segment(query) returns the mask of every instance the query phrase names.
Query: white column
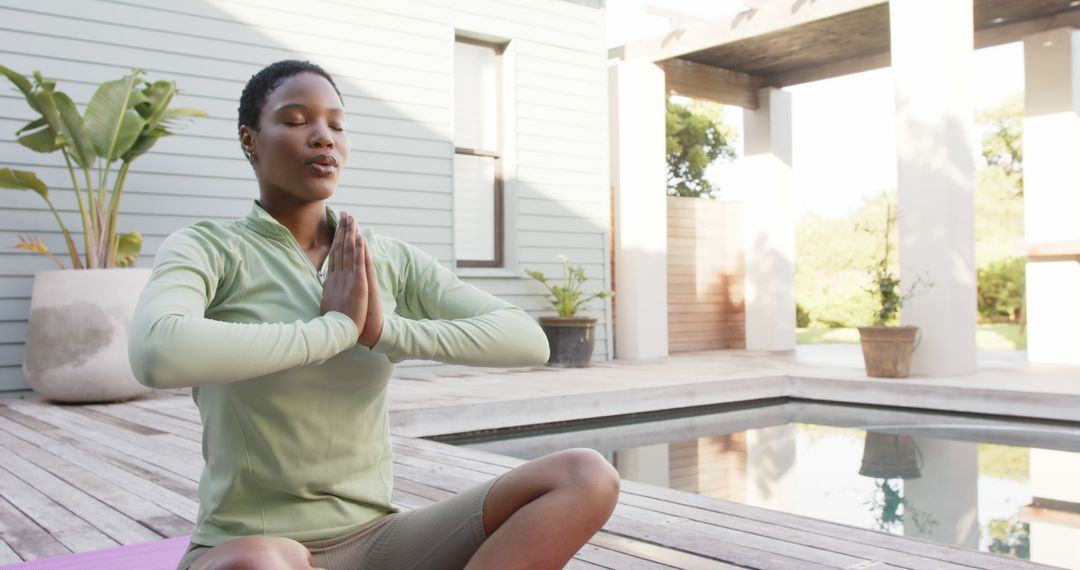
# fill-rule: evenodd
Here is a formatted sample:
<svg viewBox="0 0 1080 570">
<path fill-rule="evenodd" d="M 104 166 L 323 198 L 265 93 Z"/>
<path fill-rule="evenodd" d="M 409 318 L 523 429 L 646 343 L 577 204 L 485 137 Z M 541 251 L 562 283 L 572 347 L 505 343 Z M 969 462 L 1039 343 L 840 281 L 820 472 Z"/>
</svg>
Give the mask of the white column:
<svg viewBox="0 0 1080 570">
<path fill-rule="evenodd" d="M 978 504 L 978 457 L 977 444 L 973 443 L 940 439 L 914 437 L 922 462 L 920 478 L 904 480 L 903 495 L 906 500 L 903 531 L 905 536 L 917 537 L 974 549 L 978 547 L 979 537 Z"/>
<path fill-rule="evenodd" d="M 644 359 L 668 356 L 667 299 L 667 227 L 666 194 L 665 78 L 662 70 L 650 62 L 628 60 L 611 67 L 609 73 L 611 168 L 611 183 L 613 188 L 615 245 L 615 357 L 625 359 Z"/>
<path fill-rule="evenodd" d="M 1070 240 L 1080 239 L 1080 224 L 1076 221 L 1080 208 L 1080 159 L 1080 54 L 1080 35 L 1072 29 L 1058 29 L 1026 37 L 1024 41 L 1025 61 L 1025 116 L 1023 126 L 1024 170 L 1025 236 L 1027 242 Z M 1080 332 L 1075 326 L 1080 320 L 1080 264 L 1073 260 L 1031 262 L 1027 264 L 1026 295 L 1028 360 L 1039 362 L 1080 363 Z"/>
<path fill-rule="evenodd" d="M 669 444 L 663 443 L 635 448 L 618 450 L 614 452 L 614 465 L 623 479 L 665 487 L 669 486 Z"/>
<path fill-rule="evenodd" d="M 748 430 L 746 434 L 746 503 L 756 506 L 789 512 L 794 512 L 798 504 L 797 428 L 793 423 L 779 426 Z"/>
<path fill-rule="evenodd" d="M 744 157 L 740 159 L 740 178 L 747 183 L 743 194 L 744 216 L 746 349 L 751 350 L 793 350 L 795 346 L 795 300 L 794 259 L 795 247 L 794 190 L 792 170 L 792 115 L 791 94 L 776 88 L 764 88 L 759 91 L 759 107 L 755 110 L 744 110 Z"/>
<path fill-rule="evenodd" d="M 913 357 L 912 370 L 913 375 L 955 375 L 973 373 L 976 367 L 975 332 L 977 313 L 974 256 L 974 187 L 972 75 L 973 29 L 973 0 L 907 0 L 890 2 L 891 58 L 895 81 L 898 173 L 898 214 L 900 275 L 904 290 L 921 275 L 934 285 L 928 291 L 908 302 L 901 311 L 902 323 L 921 327 L 922 340 Z"/>
</svg>

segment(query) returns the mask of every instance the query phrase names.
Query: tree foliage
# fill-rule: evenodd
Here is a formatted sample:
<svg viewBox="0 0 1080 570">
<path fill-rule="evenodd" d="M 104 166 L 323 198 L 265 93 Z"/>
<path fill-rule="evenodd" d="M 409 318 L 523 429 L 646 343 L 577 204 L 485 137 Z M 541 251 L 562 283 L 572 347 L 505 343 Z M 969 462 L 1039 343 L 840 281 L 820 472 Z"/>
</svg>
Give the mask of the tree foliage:
<svg viewBox="0 0 1080 570">
<path fill-rule="evenodd" d="M 978 283 L 979 318 L 981 322 L 1024 322 L 1024 261 L 1016 258 L 1017 243 L 1024 237 L 1021 152 L 1022 99 L 1015 96 L 996 109 L 979 113 L 979 123 L 984 133 L 981 165 L 976 177 L 975 200 L 975 248 Z M 890 251 L 887 262 L 882 265 L 881 238 L 869 238 L 867 231 L 879 237 L 884 232 L 888 209 L 896 207 L 895 191 L 864 200 L 859 208 L 846 217 L 831 219 L 809 214 L 798 221 L 796 243 L 796 296 L 803 315 L 802 321 L 815 328 L 858 326 L 882 317 L 874 310 L 880 308 L 864 291 L 876 285 L 864 268 L 878 264 L 888 276 L 899 267 L 900 260 L 895 248 Z"/>
<path fill-rule="evenodd" d="M 979 112 L 976 119 L 978 127 L 983 131 L 982 146 L 982 156 L 987 167 L 999 169 L 1015 192 L 1019 194 L 1023 194 L 1023 154 L 1022 133 L 1024 100 L 1022 95 L 1014 95 L 997 107 Z"/>
<path fill-rule="evenodd" d="M 723 122 L 723 109 L 719 104 L 702 101 L 692 101 L 686 105 L 674 102 L 669 97 L 666 104 L 666 150 L 668 173 L 668 194 L 674 196 L 714 198 L 718 189 L 706 176 L 706 170 L 717 159 L 730 159 L 735 157 L 734 143 L 736 139 L 735 130 Z"/>
</svg>

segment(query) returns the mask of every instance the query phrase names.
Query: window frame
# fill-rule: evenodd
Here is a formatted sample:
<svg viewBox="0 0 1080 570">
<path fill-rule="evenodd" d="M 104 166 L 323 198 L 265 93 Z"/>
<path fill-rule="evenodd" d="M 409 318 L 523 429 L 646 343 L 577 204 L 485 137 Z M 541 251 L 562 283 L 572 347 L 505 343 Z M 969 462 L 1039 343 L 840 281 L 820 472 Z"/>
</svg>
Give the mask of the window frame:
<svg viewBox="0 0 1080 570">
<path fill-rule="evenodd" d="M 458 259 L 455 245 L 455 263 L 458 268 L 505 268 L 505 226 L 504 133 L 505 120 L 504 113 L 504 54 L 507 47 L 507 43 L 491 42 L 456 34 L 454 38 L 455 44 L 462 43 L 492 49 L 495 57 L 495 117 L 496 149 L 478 149 L 454 146 L 454 155 L 488 157 L 494 160 L 493 206 L 494 214 L 494 259 L 484 260 Z M 457 102 L 455 97 L 454 113 L 457 113 Z M 453 191 L 457 190 L 455 179 Z"/>
</svg>

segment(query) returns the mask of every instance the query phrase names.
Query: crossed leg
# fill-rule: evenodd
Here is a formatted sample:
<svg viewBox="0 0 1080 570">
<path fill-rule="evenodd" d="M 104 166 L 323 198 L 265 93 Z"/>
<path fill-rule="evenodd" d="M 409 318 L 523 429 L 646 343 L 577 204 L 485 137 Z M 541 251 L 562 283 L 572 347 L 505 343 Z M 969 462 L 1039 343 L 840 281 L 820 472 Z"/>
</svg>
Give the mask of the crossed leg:
<svg viewBox="0 0 1080 570">
<path fill-rule="evenodd" d="M 589 449 L 572 449 L 547 455 L 520 466 L 500 477 L 487 496 L 484 507 L 484 526 L 488 537 L 466 566 L 466 570 L 501 569 L 561 569 L 571 558 L 608 520 L 618 500 L 619 476 L 613 467 L 598 453 Z"/>
<path fill-rule="evenodd" d="M 562 568 L 570 559 L 607 521 L 618 499 L 619 479 L 617 472 L 599 453 L 589 449 L 572 449 L 551 454 L 526 463 L 501 476 L 490 489 L 483 507 L 484 529 L 487 537 L 465 567 L 469 570 L 529 568 L 533 569 Z M 190 570 L 316 570 L 311 552 L 301 543 L 287 538 L 252 536 L 232 540 L 209 550 L 192 566 Z"/>
</svg>

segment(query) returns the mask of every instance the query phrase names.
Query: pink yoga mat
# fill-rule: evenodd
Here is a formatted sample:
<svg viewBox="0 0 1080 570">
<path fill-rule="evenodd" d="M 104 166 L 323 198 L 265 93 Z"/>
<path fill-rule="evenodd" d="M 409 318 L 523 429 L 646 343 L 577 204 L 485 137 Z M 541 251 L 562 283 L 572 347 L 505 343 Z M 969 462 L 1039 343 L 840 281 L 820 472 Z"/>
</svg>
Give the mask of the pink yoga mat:
<svg viewBox="0 0 1080 570">
<path fill-rule="evenodd" d="M 10 565 L 0 566 L 0 570 L 12 569 L 17 570 L 175 570 L 176 566 L 187 547 L 190 537 L 184 536 L 140 544 L 124 546 L 102 550 L 78 553 Z"/>
</svg>

